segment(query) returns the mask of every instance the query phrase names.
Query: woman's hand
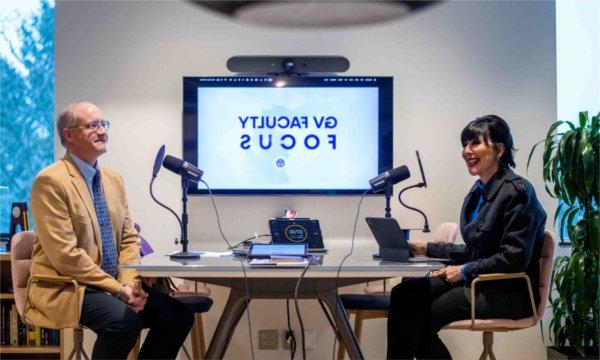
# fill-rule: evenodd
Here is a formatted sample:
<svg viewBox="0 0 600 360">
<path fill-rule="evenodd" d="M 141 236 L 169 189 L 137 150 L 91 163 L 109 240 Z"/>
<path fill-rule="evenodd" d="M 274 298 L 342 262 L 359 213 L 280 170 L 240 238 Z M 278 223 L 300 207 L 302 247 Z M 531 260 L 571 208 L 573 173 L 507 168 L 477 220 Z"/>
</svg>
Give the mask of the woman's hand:
<svg viewBox="0 0 600 360">
<path fill-rule="evenodd" d="M 427 242 L 426 241 L 418 240 L 408 240 L 408 243 L 414 255 L 426 255 L 427 246 Z"/>
<path fill-rule="evenodd" d="M 454 284 L 458 283 L 462 281 L 461 270 L 462 266 L 448 266 L 439 270 L 431 272 L 431 275 L 445 279 L 449 283 Z"/>
</svg>

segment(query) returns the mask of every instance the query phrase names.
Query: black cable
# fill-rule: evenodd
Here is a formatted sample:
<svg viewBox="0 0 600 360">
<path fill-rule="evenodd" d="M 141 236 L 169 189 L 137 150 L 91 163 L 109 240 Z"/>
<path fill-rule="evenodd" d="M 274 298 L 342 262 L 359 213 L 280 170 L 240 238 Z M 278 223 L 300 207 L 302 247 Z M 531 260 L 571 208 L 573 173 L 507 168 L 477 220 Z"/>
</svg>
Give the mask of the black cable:
<svg viewBox="0 0 600 360">
<path fill-rule="evenodd" d="M 296 341 L 295 336 L 291 328 L 290 310 L 289 303 L 289 299 L 286 299 L 286 307 L 287 319 L 288 331 L 290 339 L 290 350 L 291 360 L 293 360 L 295 355 L 296 349 Z M 287 335 L 285 340 L 286 342 L 287 340 Z"/>
<path fill-rule="evenodd" d="M 367 193 L 368 193 L 372 190 L 366 190 L 362 195 L 359 202 L 355 219 L 353 229 L 350 252 L 343 258 L 338 268 L 336 276 L 336 284 L 335 288 L 336 294 L 339 298 L 339 275 L 342 267 L 347 258 L 352 255 L 354 247 L 355 239 L 357 224 L 359 216 L 362 203 Z M 340 318 L 339 317 L 338 307 L 336 305 L 336 318 Z M 334 350 L 337 342 L 337 336 L 334 340 Z"/>
<path fill-rule="evenodd" d="M 326 307 L 324 305 L 322 300 L 318 300 L 319 304 L 321 307 L 326 316 L 327 319 L 331 326 L 334 330 L 336 336 L 340 335 L 339 334 L 339 330 L 335 324 L 334 320 L 332 319 L 330 314 Z"/>
<path fill-rule="evenodd" d="M 255 359 L 254 351 L 252 334 L 252 330 L 249 304 L 250 306 L 250 300 L 248 290 L 248 281 L 243 259 L 239 259 L 243 271 L 245 284 L 246 306 L 246 311 L 248 323 L 249 336 L 250 340 L 251 354 L 253 360 Z M 221 235 L 223 239 L 228 245 L 228 249 L 232 249 L 230 242 L 227 239 L 222 229 L 219 216 L 218 210 L 211 190 L 208 184 L 204 180 L 200 180 L 206 187 L 208 191 L 215 211 L 218 227 Z"/>
<path fill-rule="evenodd" d="M 298 293 L 300 284 L 305 274 L 310 266 L 310 262 L 309 260 L 301 274 L 296 284 L 294 295 L 294 300 L 297 314 L 301 330 L 302 350 L 302 360 L 306 360 L 306 350 L 305 341 L 304 326 L 301 315 L 298 300 Z"/>
<path fill-rule="evenodd" d="M 246 242 L 257 238 L 264 237 L 271 237 L 271 234 L 263 234 L 255 236 L 246 239 L 240 242 L 235 245 L 232 246 L 232 249 L 234 249 L 242 245 Z"/>
</svg>

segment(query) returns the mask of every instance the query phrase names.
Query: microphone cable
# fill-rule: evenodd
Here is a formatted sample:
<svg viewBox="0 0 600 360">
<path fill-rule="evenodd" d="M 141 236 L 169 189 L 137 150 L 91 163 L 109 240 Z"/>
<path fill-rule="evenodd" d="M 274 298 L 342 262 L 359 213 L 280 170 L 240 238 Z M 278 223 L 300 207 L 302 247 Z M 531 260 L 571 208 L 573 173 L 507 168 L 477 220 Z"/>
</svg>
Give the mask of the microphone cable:
<svg viewBox="0 0 600 360">
<path fill-rule="evenodd" d="M 248 280 L 246 271 L 243 259 L 239 259 L 243 271 L 244 277 L 245 286 L 246 304 L 246 312 L 248 323 L 248 327 L 250 344 L 252 359 L 254 360 L 255 358 L 253 343 L 252 329 L 250 311 L 250 300 L 248 290 Z M 217 222 L 218 228 L 223 239 L 228 246 L 228 250 L 232 250 L 233 248 L 223 232 L 217 207 L 211 190 L 209 186 L 205 181 L 200 179 L 200 180 L 206 187 L 208 191 L 215 211 Z"/>
<path fill-rule="evenodd" d="M 261 237 L 271 237 L 271 234 L 262 234 L 258 235 L 257 233 L 257 235 L 250 237 L 232 246 L 232 250 L 242 245 L 248 241 L 250 241 L 254 239 L 257 239 Z"/>
<path fill-rule="evenodd" d="M 310 259 L 302 271 L 302 272 L 296 284 L 294 294 L 294 299 L 296 311 L 300 326 L 301 330 L 302 353 L 302 360 L 306 360 L 306 354 L 305 339 L 304 326 L 300 311 L 298 300 L 298 293 L 300 284 L 303 278 L 311 264 Z"/>
<path fill-rule="evenodd" d="M 291 360 L 293 360 L 295 355 L 297 345 L 296 344 L 296 339 L 291 327 L 290 308 L 289 303 L 289 299 L 286 299 L 286 306 L 287 320 L 288 332 L 286 333 L 285 340 L 287 342 L 289 338 L 290 352 L 290 354 Z"/>
<path fill-rule="evenodd" d="M 336 284 L 335 288 L 336 294 L 339 298 L 339 275 L 342 267 L 347 258 L 353 254 L 355 239 L 357 224 L 359 216 L 362 203 L 365 197 L 371 190 L 366 190 L 362 195 L 358 203 L 356 215 L 354 223 L 352 236 L 351 243 L 351 247 L 349 253 L 345 255 L 337 269 L 336 280 Z M 336 318 L 339 318 L 339 313 L 337 305 L 335 309 L 336 313 Z M 336 347 L 337 339 L 337 335 L 334 340 L 334 352 Z M 338 334 L 340 333 L 338 328 Z"/>
</svg>

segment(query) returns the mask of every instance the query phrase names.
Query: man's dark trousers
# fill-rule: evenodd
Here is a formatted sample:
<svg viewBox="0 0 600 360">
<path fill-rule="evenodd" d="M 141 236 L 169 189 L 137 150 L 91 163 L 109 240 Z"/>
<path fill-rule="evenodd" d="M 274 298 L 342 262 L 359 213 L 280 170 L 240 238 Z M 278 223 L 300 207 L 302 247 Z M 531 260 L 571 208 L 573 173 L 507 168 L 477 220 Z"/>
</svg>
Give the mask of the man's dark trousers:
<svg viewBox="0 0 600 360">
<path fill-rule="evenodd" d="M 149 294 L 144 309 L 138 313 L 134 311 L 124 302 L 96 288 L 87 287 L 84 296 L 80 323 L 94 331 L 97 335 L 97 339 L 93 349 L 92 359 L 125 359 L 139 336 L 141 329 L 146 328 L 150 329 L 139 353 L 139 359 L 175 359 L 194 322 L 194 315 L 187 306 L 170 296 L 153 289 L 143 284 L 143 290 Z"/>
</svg>

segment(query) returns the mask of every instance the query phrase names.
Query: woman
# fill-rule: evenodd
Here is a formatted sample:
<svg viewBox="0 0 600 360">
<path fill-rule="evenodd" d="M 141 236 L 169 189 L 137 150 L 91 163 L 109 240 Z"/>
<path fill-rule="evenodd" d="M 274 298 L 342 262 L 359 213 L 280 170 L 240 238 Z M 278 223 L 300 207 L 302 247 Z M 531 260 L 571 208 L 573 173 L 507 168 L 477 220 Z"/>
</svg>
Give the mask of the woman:
<svg viewBox="0 0 600 360">
<path fill-rule="evenodd" d="M 470 122 L 461 132 L 462 155 L 470 174 L 479 178 L 466 196 L 461 210 L 460 227 L 464 245 L 411 241 L 410 246 L 416 254 L 425 254 L 432 257 L 444 257 L 453 259 L 453 264 L 432 273 L 430 277 L 407 279 L 392 289 L 388 321 L 388 358 L 398 359 L 415 358 L 450 358 L 450 354 L 436 333 L 449 322 L 471 318 L 470 282 L 480 274 L 503 272 L 526 272 L 531 279 L 536 304 L 540 301 L 538 289 L 539 265 L 546 214 L 539 203 L 531 184 L 510 169 L 516 167 L 513 158 L 513 141 L 507 123 L 496 115 L 487 115 Z M 531 309 L 526 282 L 522 279 L 479 283 L 477 287 L 476 312 L 477 318 L 505 318 L 516 319 L 531 316 Z"/>
</svg>

